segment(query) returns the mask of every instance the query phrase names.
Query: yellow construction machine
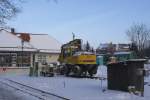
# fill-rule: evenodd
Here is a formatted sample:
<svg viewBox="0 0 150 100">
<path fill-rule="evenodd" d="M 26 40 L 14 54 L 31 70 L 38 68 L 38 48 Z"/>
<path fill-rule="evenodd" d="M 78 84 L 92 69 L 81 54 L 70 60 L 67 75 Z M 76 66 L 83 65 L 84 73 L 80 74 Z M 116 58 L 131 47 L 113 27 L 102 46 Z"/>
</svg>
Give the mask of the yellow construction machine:
<svg viewBox="0 0 150 100">
<path fill-rule="evenodd" d="M 76 76 L 93 76 L 93 74 L 96 74 L 98 66 L 97 67 L 96 60 L 96 55 L 92 52 L 82 50 L 82 43 L 81 39 L 73 39 L 75 40 L 71 41 L 70 42 L 63 45 L 62 44 L 61 51 L 58 61 L 60 62 L 60 66 L 63 70 L 63 74 L 65 74 L 67 76 L 71 75 Z"/>
</svg>

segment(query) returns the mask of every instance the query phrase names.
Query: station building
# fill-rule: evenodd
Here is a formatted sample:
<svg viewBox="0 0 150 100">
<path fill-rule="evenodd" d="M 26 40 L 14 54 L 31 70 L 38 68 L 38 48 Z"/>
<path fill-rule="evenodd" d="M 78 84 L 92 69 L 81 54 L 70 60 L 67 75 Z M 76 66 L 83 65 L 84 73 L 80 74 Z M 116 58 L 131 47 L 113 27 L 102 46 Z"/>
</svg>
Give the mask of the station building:
<svg viewBox="0 0 150 100">
<path fill-rule="evenodd" d="M 13 30 L 9 32 L 9 31 L 2 29 L 0 31 L 0 67 L 29 67 L 33 65 L 33 62 L 40 62 L 44 64 L 45 63 L 56 63 L 59 56 L 61 45 L 61 43 L 52 37 L 47 34 L 40 34 L 22 33 L 17 33 Z"/>
</svg>

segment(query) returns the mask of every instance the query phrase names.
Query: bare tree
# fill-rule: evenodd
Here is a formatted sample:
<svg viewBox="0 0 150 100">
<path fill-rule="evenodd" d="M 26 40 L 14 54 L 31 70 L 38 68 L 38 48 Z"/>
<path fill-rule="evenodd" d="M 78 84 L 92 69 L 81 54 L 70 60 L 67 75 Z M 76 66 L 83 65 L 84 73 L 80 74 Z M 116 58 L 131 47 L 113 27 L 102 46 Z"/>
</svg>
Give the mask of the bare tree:
<svg viewBox="0 0 150 100">
<path fill-rule="evenodd" d="M 85 46 L 85 49 L 86 51 L 90 51 L 91 48 L 89 43 L 88 40 Z"/>
<path fill-rule="evenodd" d="M 148 40 L 150 40 L 150 31 L 149 30 L 145 24 L 135 24 L 129 28 L 126 33 L 132 43 L 134 43 L 137 47 L 139 54 L 139 56 L 143 56 L 143 52 L 145 48 L 145 45 Z"/>
<path fill-rule="evenodd" d="M 6 21 L 11 19 L 13 17 L 17 15 L 15 14 L 18 14 L 21 10 L 20 9 L 20 5 L 22 2 L 26 2 L 28 0 L 0 0 L 0 26 L 1 26 L 7 23 L 6 22 Z M 56 3 L 59 1 L 56 0 L 52 0 L 53 1 Z M 52 1 L 50 0 L 48 0 L 48 1 Z"/>
<path fill-rule="evenodd" d="M 20 11 L 19 6 L 16 5 L 20 2 L 22 1 L 20 0 L 0 0 L 0 25 L 1 25 L 5 24 L 7 20 L 9 20 L 13 17 Z"/>
</svg>

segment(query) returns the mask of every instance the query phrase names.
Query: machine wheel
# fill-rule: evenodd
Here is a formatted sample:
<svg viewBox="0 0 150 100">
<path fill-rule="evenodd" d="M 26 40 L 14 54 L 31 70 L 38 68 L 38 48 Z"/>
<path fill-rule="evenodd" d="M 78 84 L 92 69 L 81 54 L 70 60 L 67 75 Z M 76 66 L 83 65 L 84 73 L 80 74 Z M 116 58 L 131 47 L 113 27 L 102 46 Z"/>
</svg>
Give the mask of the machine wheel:
<svg viewBox="0 0 150 100">
<path fill-rule="evenodd" d="M 63 65 L 60 65 L 59 67 L 59 71 L 60 75 L 64 75 L 65 73 L 65 69 Z"/>
<path fill-rule="evenodd" d="M 89 75 L 92 77 L 94 73 L 95 75 L 97 71 L 97 69 L 98 67 L 96 65 L 92 65 L 91 67 L 92 68 L 88 70 Z"/>
<path fill-rule="evenodd" d="M 73 72 L 75 76 L 81 76 L 82 70 L 80 66 L 76 65 L 73 67 Z"/>
<path fill-rule="evenodd" d="M 64 71 L 66 76 L 70 76 L 69 75 L 71 71 L 71 69 L 69 65 L 65 65 L 67 66 L 64 66 Z"/>
</svg>

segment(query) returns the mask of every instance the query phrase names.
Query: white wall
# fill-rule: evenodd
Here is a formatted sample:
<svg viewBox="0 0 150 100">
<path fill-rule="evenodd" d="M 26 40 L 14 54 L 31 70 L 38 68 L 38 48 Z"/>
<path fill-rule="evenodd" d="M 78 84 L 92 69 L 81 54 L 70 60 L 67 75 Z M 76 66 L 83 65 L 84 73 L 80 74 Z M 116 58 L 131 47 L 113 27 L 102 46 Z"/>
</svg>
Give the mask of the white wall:
<svg viewBox="0 0 150 100">
<path fill-rule="evenodd" d="M 39 62 L 39 57 L 40 55 L 42 59 L 40 60 L 44 60 L 48 63 L 53 63 L 58 61 L 59 54 L 51 54 L 39 53 L 41 54 L 36 54 L 35 57 L 35 62 Z"/>
<path fill-rule="evenodd" d="M 29 67 L 0 67 L 0 75 L 29 75 Z"/>
</svg>

